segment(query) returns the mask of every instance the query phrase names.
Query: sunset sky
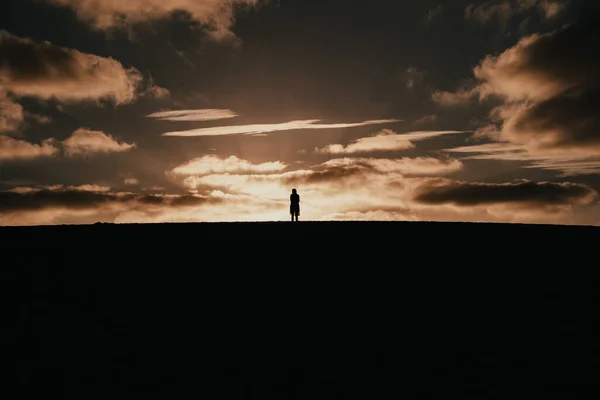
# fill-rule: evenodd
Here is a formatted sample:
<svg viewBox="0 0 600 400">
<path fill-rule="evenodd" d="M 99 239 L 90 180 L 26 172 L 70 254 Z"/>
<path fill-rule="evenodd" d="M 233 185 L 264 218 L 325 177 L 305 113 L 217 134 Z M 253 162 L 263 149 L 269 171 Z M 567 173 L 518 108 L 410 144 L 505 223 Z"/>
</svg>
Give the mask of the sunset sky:
<svg viewBox="0 0 600 400">
<path fill-rule="evenodd" d="M 389 220 L 484 221 L 600 225 L 600 1 L 580 0 L 100 0 L 3 0 L 0 4 L 0 225 L 72 224 L 101 222 L 288 221 L 290 192 L 295 187 L 301 198 L 301 220 Z"/>
</svg>

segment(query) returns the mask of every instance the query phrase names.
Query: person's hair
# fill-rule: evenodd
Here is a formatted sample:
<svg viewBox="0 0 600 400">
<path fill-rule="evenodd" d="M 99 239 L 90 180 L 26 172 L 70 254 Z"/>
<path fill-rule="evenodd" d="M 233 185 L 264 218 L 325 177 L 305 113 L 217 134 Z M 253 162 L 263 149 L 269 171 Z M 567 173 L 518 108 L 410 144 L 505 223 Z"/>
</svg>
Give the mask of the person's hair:
<svg viewBox="0 0 600 400">
<path fill-rule="evenodd" d="M 292 193 L 296 193 L 297 191 L 294 187 L 292 190 Z"/>
</svg>

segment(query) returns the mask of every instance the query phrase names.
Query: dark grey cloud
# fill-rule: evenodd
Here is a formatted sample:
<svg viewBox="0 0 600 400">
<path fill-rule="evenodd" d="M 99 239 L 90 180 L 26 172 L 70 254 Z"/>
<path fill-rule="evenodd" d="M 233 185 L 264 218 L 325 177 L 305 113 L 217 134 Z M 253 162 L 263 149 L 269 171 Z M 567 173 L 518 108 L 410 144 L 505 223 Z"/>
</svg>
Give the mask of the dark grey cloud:
<svg viewBox="0 0 600 400">
<path fill-rule="evenodd" d="M 600 108 L 600 87 L 596 87 L 574 92 L 568 92 L 522 109 L 506 120 L 504 132 L 505 136 L 513 141 L 530 145 L 539 150 L 550 150 L 555 149 L 578 150 L 584 154 L 595 155 L 600 155 L 600 116 L 598 112 Z"/>
<path fill-rule="evenodd" d="M 143 206 L 186 207 L 218 202 L 218 199 L 211 199 L 190 195 L 148 195 L 129 193 L 120 193 L 65 189 L 54 190 L 46 189 L 27 191 L 8 191 L 0 192 L 0 213 L 7 213 L 25 211 L 33 211 L 57 208 L 64 208 L 74 210 L 91 210 L 110 205 L 124 206 L 128 208 Z"/>
<path fill-rule="evenodd" d="M 551 149 L 576 150 L 593 155 L 600 155 L 600 116 L 597 112 L 600 101 L 600 55 L 597 50 L 600 45 L 600 19 L 597 15 L 593 17 L 586 17 L 577 23 L 549 34 L 530 37 L 525 39 L 499 57 L 486 60 L 475 71 L 476 75 L 484 79 L 492 92 L 513 101 L 526 100 L 527 103 L 503 115 L 502 137 L 511 141 L 527 145 L 534 149 Z"/>
<path fill-rule="evenodd" d="M 534 33 L 521 38 L 517 43 L 496 55 L 488 54 L 472 71 L 477 84 L 452 92 L 436 92 L 433 99 L 445 105 L 473 104 L 472 99 L 495 99 L 503 103 L 492 110 L 489 121 L 493 124 L 485 127 L 486 135 L 489 139 L 512 145 L 523 146 L 523 160 L 538 160 L 543 165 L 556 166 L 558 160 L 561 164 L 561 169 L 570 173 L 580 170 L 586 173 L 594 172 L 589 169 L 569 168 L 569 162 L 576 166 L 600 157 L 600 115 L 597 111 L 600 105 L 600 55 L 597 50 L 600 46 L 600 3 L 572 0 L 564 3 L 560 13 L 565 23 L 546 32 Z M 547 3 L 539 2 L 540 7 Z"/>
<path fill-rule="evenodd" d="M 18 37 L 4 30 L 0 31 L 0 88 L 17 96 L 29 96 L 44 99 L 56 99 L 64 102 L 110 100 L 118 104 L 128 103 L 136 99 L 136 92 L 143 80 L 141 73 L 135 68 L 126 68 L 117 60 L 81 52 L 77 50 L 57 46 L 47 41 L 37 42 L 29 38 Z"/>
<path fill-rule="evenodd" d="M 517 203 L 547 205 L 551 206 L 561 205 L 588 204 L 599 194 L 592 188 L 587 185 L 572 183 L 537 182 L 527 181 L 512 183 L 490 183 L 464 182 L 441 179 L 431 179 L 424 182 L 417 192 L 415 200 L 422 203 L 431 205 L 440 204 L 453 204 L 461 206 L 469 206 L 499 204 L 507 203 L 512 204 Z"/>
</svg>

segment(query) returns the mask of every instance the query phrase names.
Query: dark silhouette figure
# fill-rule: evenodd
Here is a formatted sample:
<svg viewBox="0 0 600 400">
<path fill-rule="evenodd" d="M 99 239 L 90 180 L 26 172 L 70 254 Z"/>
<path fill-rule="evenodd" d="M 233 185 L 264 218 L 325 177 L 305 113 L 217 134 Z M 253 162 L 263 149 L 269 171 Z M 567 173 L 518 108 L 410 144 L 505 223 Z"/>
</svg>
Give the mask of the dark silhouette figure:
<svg viewBox="0 0 600 400">
<path fill-rule="evenodd" d="M 297 193 L 297 192 L 296 188 L 292 189 L 292 193 L 290 196 L 290 211 L 292 223 L 294 220 L 297 221 L 300 213 L 300 197 Z"/>
</svg>

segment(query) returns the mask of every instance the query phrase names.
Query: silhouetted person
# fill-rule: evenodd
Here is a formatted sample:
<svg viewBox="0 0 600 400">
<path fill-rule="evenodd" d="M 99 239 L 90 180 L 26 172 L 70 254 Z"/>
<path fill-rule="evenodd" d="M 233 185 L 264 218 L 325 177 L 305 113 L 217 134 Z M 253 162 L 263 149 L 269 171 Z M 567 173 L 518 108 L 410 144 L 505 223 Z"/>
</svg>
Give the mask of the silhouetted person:
<svg viewBox="0 0 600 400">
<path fill-rule="evenodd" d="M 294 220 L 297 221 L 300 213 L 300 197 L 297 193 L 297 192 L 296 188 L 292 189 L 292 193 L 290 196 L 290 211 L 292 223 Z"/>
</svg>

